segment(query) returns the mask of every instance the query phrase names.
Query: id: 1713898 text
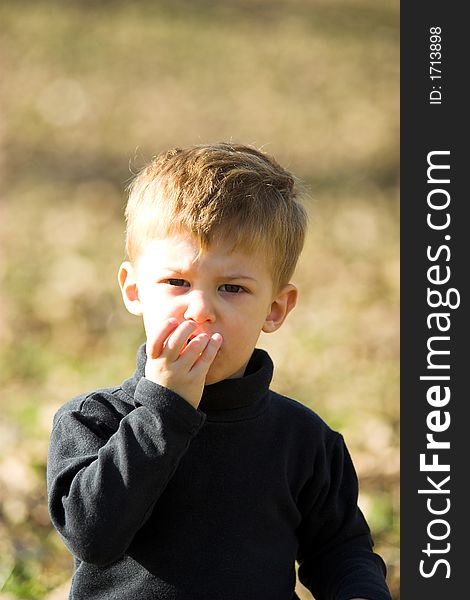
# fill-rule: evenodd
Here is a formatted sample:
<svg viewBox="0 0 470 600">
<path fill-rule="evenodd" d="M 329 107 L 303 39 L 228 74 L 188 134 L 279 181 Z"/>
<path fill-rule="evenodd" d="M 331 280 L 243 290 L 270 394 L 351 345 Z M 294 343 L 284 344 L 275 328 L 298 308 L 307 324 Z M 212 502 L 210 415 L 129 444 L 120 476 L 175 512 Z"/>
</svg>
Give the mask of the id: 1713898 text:
<svg viewBox="0 0 470 600">
<path fill-rule="evenodd" d="M 442 78 L 442 71 L 441 67 L 442 61 L 442 48 L 441 27 L 437 26 L 429 28 L 429 77 L 433 85 L 429 95 L 429 104 L 440 105 L 442 101 L 442 86 L 440 85 Z"/>
</svg>

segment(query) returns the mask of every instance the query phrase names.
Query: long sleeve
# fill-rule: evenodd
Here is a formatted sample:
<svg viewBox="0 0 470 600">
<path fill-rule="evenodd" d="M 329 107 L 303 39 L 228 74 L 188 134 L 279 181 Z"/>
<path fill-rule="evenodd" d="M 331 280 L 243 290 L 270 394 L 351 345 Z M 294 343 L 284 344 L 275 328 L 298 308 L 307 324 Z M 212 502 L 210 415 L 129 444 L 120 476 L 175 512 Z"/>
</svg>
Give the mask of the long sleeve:
<svg viewBox="0 0 470 600">
<path fill-rule="evenodd" d="M 390 594 L 385 581 L 385 566 L 381 558 L 372 551 L 373 544 L 369 528 L 357 504 L 358 488 L 357 477 L 350 456 L 341 435 L 328 436 L 316 458 L 314 477 L 301 493 L 300 504 L 303 514 L 302 524 L 299 530 L 299 579 L 315 596 L 317 600 L 349 600 L 357 597 L 373 600 L 390 600 Z"/>
<path fill-rule="evenodd" d="M 130 412 L 124 416 L 117 411 L 114 403 L 107 400 L 105 394 L 96 393 L 60 411 L 56 416 L 50 440 L 47 477 L 48 485 L 49 509 L 53 523 L 71 552 L 81 560 L 98 565 L 111 563 L 123 555 L 137 532 L 146 521 L 194 437 L 203 425 L 206 416 L 191 406 L 177 394 L 142 377 L 136 388 Z"/>
<path fill-rule="evenodd" d="M 389 600 L 380 558 L 373 554 L 368 526 L 357 508 L 357 480 L 341 437 L 306 406 L 269 390 L 273 364 L 265 352 L 257 350 L 243 377 L 207 385 L 197 411 L 179 395 L 144 378 L 145 346 L 140 347 L 136 372 L 118 387 L 108 388 L 75 398 L 60 409 L 53 420 L 48 465 L 49 508 L 54 525 L 76 559 L 70 599 L 153 600 L 157 598 L 247 600 L 284 600 L 295 596 L 295 560 L 300 562 L 299 578 L 321 600 L 350 600 L 355 597 L 371 600 Z"/>
</svg>

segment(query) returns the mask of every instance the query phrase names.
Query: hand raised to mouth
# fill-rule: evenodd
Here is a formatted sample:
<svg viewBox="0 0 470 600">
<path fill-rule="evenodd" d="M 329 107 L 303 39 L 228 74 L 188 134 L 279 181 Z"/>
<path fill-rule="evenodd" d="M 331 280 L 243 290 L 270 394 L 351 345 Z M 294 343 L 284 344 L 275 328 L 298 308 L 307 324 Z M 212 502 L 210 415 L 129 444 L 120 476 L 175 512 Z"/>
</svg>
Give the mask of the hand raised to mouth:
<svg viewBox="0 0 470 600">
<path fill-rule="evenodd" d="M 197 328 L 197 323 L 187 320 L 178 324 L 177 319 L 171 318 L 162 323 L 161 327 L 156 331 L 152 339 L 148 339 L 146 344 L 147 358 L 145 370 L 145 378 L 170 389 L 181 396 L 195 408 L 197 408 L 201 399 L 207 373 L 222 343 L 222 337 L 218 332 L 211 335 L 204 333 L 200 333 L 193 336 Z"/>
</svg>

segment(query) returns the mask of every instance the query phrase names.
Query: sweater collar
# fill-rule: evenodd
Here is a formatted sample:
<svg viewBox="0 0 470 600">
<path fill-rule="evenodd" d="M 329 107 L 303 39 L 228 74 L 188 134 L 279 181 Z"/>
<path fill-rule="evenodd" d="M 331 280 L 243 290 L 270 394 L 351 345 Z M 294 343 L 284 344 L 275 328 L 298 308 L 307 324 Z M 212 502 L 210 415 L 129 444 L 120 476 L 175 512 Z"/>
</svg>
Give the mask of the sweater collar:
<svg viewBox="0 0 470 600">
<path fill-rule="evenodd" d="M 244 410 L 234 410 L 237 409 L 247 409 L 250 414 L 255 407 L 261 408 L 260 404 L 264 405 L 263 401 L 267 397 L 273 373 L 273 363 L 266 351 L 259 349 L 255 349 L 248 363 L 243 377 L 232 379 L 226 379 L 216 383 L 205 386 L 199 408 L 204 412 L 222 416 L 223 411 L 234 411 L 248 416 Z M 145 343 L 138 350 L 136 371 L 132 377 L 124 382 L 122 388 L 129 394 L 133 396 L 137 385 L 140 380 L 144 376 L 146 360 Z"/>
</svg>

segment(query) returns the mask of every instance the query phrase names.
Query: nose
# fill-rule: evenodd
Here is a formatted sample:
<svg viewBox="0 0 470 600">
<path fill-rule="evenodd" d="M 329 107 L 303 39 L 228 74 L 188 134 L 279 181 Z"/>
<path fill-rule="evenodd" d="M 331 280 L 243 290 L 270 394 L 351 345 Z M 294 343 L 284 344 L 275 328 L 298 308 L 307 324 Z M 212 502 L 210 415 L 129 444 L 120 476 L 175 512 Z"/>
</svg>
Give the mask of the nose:
<svg viewBox="0 0 470 600">
<path fill-rule="evenodd" d="M 214 309 L 206 293 L 195 290 L 187 294 L 188 302 L 184 315 L 185 320 L 192 320 L 199 324 L 208 322 L 213 323 L 216 318 Z"/>
</svg>

